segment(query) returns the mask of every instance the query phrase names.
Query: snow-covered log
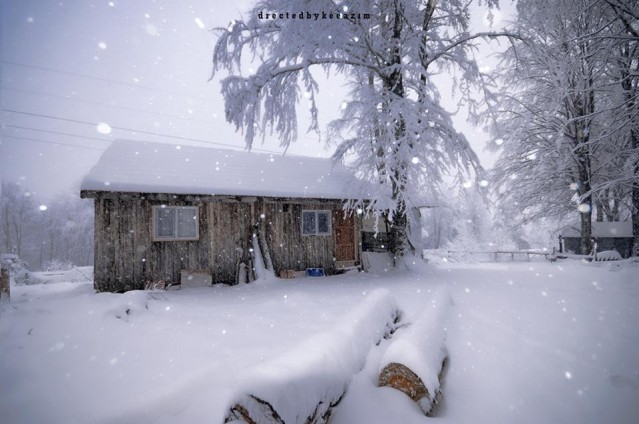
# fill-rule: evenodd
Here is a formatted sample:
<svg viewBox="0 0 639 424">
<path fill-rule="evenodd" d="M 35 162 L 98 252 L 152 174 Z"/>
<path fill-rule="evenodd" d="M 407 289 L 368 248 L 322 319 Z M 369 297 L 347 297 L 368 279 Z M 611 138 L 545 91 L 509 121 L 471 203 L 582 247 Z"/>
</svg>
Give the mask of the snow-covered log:
<svg viewBox="0 0 639 424">
<path fill-rule="evenodd" d="M 254 258 L 254 268 L 256 275 L 256 279 L 263 280 L 273 280 L 275 277 L 274 273 L 272 269 L 267 269 L 258 237 L 256 233 L 253 233 L 252 238 L 252 246 Z"/>
<path fill-rule="evenodd" d="M 434 290 L 431 302 L 420 317 L 409 326 L 397 333 L 382 360 L 380 368 L 379 386 L 389 386 L 401 391 L 407 395 L 418 404 L 425 414 L 430 416 L 441 397 L 441 381 L 447 358 L 445 343 L 447 328 L 448 313 L 451 303 L 451 299 L 446 287 L 442 286 Z"/>
<path fill-rule="evenodd" d="M 261 219 L 259 224 L 255 227 L 258 233 L 258 241 L 262 252 L 264 263 L 266 268 L 270 270 L 274 273 L 273 263 L 271 258 L 270 249 L 267 242 L 266 231 L 266 224 L 264 220 L 265 219 Z"/>
<path fill-rule="evenodd" d="M 225 421 L 243 420 L 248 423 L 285 423 L 289 424 L 304 423 L 326 423 L 334 406 L 340 402 L 353 376 L 363 368 L 370 349 L 382 339 L 394 331 L 400 315 L 396 301 L 387 290 L 377 290 L 367 295 L 357 307 L 337 320 L 336 326 L 312 337 L 281 356 L 248 370 L 241 380 L 231 401 Z"/>
</svg>

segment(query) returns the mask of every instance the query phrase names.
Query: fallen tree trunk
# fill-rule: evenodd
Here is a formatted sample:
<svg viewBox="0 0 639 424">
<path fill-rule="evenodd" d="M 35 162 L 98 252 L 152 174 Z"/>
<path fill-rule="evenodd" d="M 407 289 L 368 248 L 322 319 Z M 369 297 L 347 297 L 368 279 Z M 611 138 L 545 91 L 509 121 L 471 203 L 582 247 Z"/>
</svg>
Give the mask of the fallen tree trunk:
<svg viewBox="0 0 639 424">
<path fill-rule="evenodd" d="M 441 384 L 444 372 L 448 359 L 445 343 L 447 328 L 448 312 L 451 300 L 446 287 L 442 286 L 435 290 L 430 303 L 422 315 L 406 328 L 396 334 L 391 344 L 383 357 L 380 367 L 379 386 L 387 386 L 403 392 L 419 405 L 423 412 L 428 416 L 432 416 L 435 407 L 442 397 Z"/>
<path fill-rule="evenodd" d="M 394 331 L 400 316 L 396 301 L 387 290 L 376 290 L 366 296 L 356 308 L 338 319 L 336 328 L 317 334 L 283 355 L 256 367 L 245 373 L 230 403 L 225 422 L 242 420 L 249 424 L 314 424 L 327 423 L 334 407 L 341 401 L 353 376 L 363 368 L 370 349 Z"/>
</svg>

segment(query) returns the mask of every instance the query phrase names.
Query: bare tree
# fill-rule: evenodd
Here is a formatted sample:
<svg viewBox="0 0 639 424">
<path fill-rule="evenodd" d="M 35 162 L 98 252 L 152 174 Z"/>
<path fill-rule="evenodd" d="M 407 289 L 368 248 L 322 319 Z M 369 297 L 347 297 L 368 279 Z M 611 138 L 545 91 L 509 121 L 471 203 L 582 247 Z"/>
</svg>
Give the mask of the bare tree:
<svg viewBox="0 0 639 424">
<path fill-rule="evenodd" d="M 25 228 L 33 218 L 33 204 L 30 192 L 14 182 L 2 182 L 0 190 L 0 220 L 2 231 L 3 246 L 6 253 L 14 253 L 21 257 L 25 234 Z"/>
<path fill-rule="evenodd" d="M 610 45 L 610 58 L 606 69 L 610 87 L 605 93 L 605 103 L 607 110 L 605 129 L 611 145 L 605 164 L 610 165 L 617 172 L 613 172 L 592 188 L 597 193 L 613 193 L 619 198 L 613 207 L 627 199 L 633 225 L 634 243 L 634 254 L 639 256 L 639 24 L 639 4 L 633 1 L 613 0 L 603 0 L 595 3 L 603 15 L 610 16 L 611 21 L 606 31 L 598 35 Z"/>
<path fill-rule="evenodd" d="M 501 156 L 497 164 L 495 176 L 501 187 L 501 204 L 520 212 L 523 221 L 552 216 L 565 216 L 578 210 L 581 222 L 581 247 L 584 254 L 591 251 L 591 223 L 593 207 L 593 188 L 605 167 L 596 167 L 604 151 L 609 147 L 610 139 L 602 125 L 605 108 L 600 108 L 602 96 L 609 83 L 606 73 L 609 61 L 609 43 L 600 33 L 609 30 L 610 18 L 598 8 L 581 1 L 520 0 L 518 4 L 517 25 L 523 39 L 512 46 L 504 55 L 502 80 L 506 85 L 501 97 L 501 109 L 493 128 L 498 137 Z"/>
</svg>

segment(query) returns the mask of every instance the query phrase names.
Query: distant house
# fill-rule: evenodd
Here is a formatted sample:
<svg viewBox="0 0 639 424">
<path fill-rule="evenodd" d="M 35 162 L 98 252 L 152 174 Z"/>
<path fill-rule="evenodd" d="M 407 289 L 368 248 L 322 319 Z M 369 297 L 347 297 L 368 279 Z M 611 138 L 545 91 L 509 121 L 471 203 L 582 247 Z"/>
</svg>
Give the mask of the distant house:
<svg viewBox="0 0 639 424">
<path fill-rule="evenodd" d="M 621 222 L 592 222 L 592 237 L 597 244 L 597 252 L 612 250 L 616 250 L 624 258 L 630 257 L 632 253 L 633 239 L 632 222 L 626 221 Z M 581 233 L 580 226 L 576 224 L 564 227 L 560 232 L 561 242 L 560 250 L 577 254 L 582 254 L 581 249 Z"/>
<path fill-rule="evenodd" d="M 211 283 L 237 283 L 239 269 L 250 265 L 253 233 L 257 230 L 267 246 L 275 273 L 321 267 L 328 273 L 360 263 L 362 219 L 356 214 L 345 214 L 342 210 L 344 199 L 355 198 L 364 186 L 347 168 L 328 159 L 274 155 L 155 143 L 115 140 L 81 183 L 81 197 L 95 199 L 95 288 L 99 291 L 121 291 L 144 288 L 145 283 L 161 281 L 179 283 L 185 275 L 208 276 Z"/>
</svg>

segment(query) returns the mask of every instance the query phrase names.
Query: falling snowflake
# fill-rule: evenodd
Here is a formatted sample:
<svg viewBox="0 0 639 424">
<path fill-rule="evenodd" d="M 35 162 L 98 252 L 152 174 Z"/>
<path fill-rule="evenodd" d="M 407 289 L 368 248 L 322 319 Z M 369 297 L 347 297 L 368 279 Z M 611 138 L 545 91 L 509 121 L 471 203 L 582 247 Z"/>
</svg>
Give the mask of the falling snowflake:
<svg viewBox="0 0 639 424">
<path fill-rule="evenodd" d="M 101 134 L 107 135 L 111 133 L 112 131 L 112 129 L 110 125 L 106 123 L 99 123 L 96 127 L 97 132 Z"/>
<path fill-rule="evenodd" d="M 158 30 L 156 26 L 152 24 L 149 23 L 145 25 L 144 28 L 147 33 L 148 34 L 152 36 L 158 36 L 160 35 Z"/>
<path fill-rule="evenodd" d="M 577 208 L 579 212 L 583 213 L 587 213 L 591 211 L 591 207 L 590 205 L 585 203 L 580 203 Z"/>
</svg>

